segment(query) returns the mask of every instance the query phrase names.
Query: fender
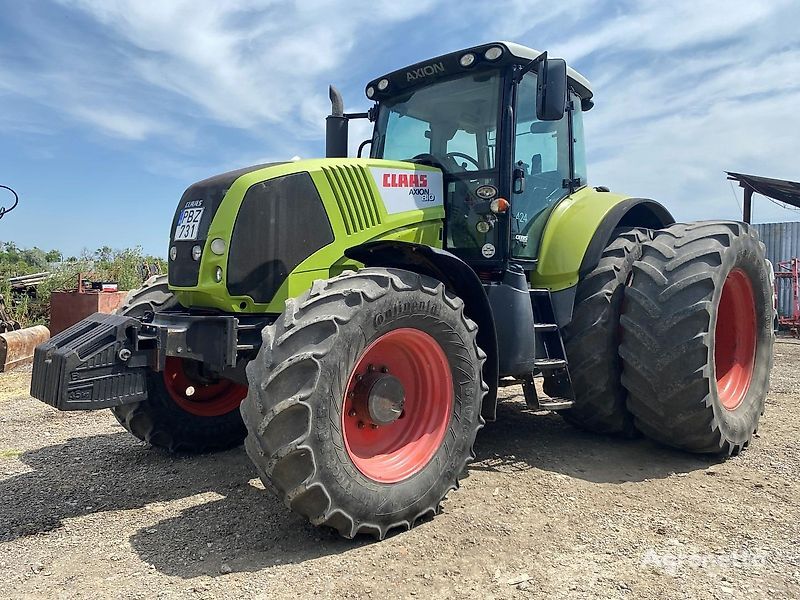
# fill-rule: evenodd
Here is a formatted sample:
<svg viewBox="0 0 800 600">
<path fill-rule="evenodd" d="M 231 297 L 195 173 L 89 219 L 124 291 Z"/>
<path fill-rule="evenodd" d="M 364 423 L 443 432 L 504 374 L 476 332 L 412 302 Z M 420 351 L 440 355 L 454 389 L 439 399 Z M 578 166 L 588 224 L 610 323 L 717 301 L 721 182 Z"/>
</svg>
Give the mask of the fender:
<svg viewBox="0 0 800 600">
<path fill-rule="evenodd" d="M 660 229 L 674 224 L 675 220 L 667 209 L 659 203 L 651 199 L 630 197 L 613 206 L 606 214 L 596 230 L 584 254 L 579 271 L 579 277 L 582 278 L 596 267 L 605 248 L 611 240 L 615 229 L 622 227 L 638 227 L 650 229 Z"/>
<path fill-rule="evenodd" d="M 536 268 L 529 277 L 533 288 L 550 288 L 558 325 L 564 327 L 571 319 L 576 285 L 581 278 L 598 264 L 601 255 L 617 227 L 641 227 L 658 229 L 676 222 L 668 210 L 656 201 L 642 198 L 633 198 L 585 187 L 561 201 L 553 210 L 543 231 Z"/>
<path fill-rule="evenodd" d="M 481 413 L 486 421 L 495 421 L 496 413 L 498 378 L 498 351 L 495 325 L 489 301 L 480 280 L 472 268 L 459 258 L 444 250 L 416 243 L 387 240 L 380 240 L 365 243 L 345 250 L 345 255 L 370 267 L 389 267 L 403 269 L 432 277 L 444 283 L 447 289 L 461 298 L 465 304 L 465 314 L 478 325 L 477 343 L 487 356 L 483 371 L 489 390 L 483 401 Z"/>
</svg>

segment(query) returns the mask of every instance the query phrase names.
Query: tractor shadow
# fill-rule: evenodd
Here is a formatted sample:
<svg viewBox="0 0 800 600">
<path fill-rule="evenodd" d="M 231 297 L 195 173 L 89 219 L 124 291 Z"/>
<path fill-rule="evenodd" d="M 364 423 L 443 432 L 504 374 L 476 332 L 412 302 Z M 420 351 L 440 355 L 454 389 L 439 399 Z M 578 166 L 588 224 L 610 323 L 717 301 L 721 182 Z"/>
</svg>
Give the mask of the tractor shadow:
<svg viewBox="0 0 800 600">
<path fill-rule="evenodd" d="M 129 517 L 148 522 L 129 536 L 130 545 L 140 558 L 162 573 L 187 579 L 205 575 L 216 577 L 223 571 L 252 572 L 282 564 L 294 564 L 332 554 L 346 554 L 372 542 L 371 538 L 345 541 L 332 532 L 312 526 L 289 510 L 258 483 L 252 465 L 242 448 L 203 456 L 177 456 L 147 447 L 123 432 L 77 438 L 24 453 L 18 458 L 31 470 L 0 480 L 0 543 L 57 530 L 72 518 L 104 512 L 144 509 L 148 513 Z M 557 415 L 532 413 L 511 390 L 498 408 L 498 421 L 487 425 L 479 434 L 476 446 L 478 457 L 469 470 L 511 473 L 540 469 L 595 483 L 619 483 L 666 477 L 674 473 L 704 469 L 720 459 L 694 456 L 664 448 L 643 439 L 623 440 L 581 432 L 567 424 Z"/>
<path fill-rule="evenodd" d="M 325 555 L 345 552 L 368 543 L 369 539 L 351 541 L 341 540 L 333 534 L 313 527 L 292 513 L 257 482 L 255 471 L 243 448 L 208 455 L 194 456 L 172 455 L 137 442 L 126 432 L 77 438 L 24 453 L 18 458 L 31 470 L 0 480 L 0 543 L 54 531 L 70 519 L 87 515 L 146 508 L 147 512 L 127 517 L 148 523 L 130 536 L 131 548 L 143 560 L 165 574 L 186 578 L 203 575 L 218 576 L 223 563 L 235 571 L 255 571 L 277 564 L 295 563 Z M 158 520 L 160 512 L 174 515 Z"/>
<path fill-rule="evenodd" d="M 469 466 L 471 471 L 517 472 L 536 469 L 557 473 L 594 483 L 623 483 L 665 478 L 671 475 L 705 469 L 724 460 L 720 457 L 692 454 L 664 447 L 642 437 L 631 439 L 594 434 L 576 429 L 557 414 L 536 412 L 526 407 L 520 389 L 508 388 L 498 406 L 497 421 L 486 425 L 479 433 L 476 443 L 476 462 Z"/>
</svg>

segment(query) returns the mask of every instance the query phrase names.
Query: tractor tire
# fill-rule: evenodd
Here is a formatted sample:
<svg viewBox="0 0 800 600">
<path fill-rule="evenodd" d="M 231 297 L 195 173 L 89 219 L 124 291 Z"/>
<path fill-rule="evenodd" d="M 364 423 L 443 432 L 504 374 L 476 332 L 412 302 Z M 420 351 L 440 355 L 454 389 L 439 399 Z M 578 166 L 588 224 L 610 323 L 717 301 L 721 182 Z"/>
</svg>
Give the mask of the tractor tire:
<svg viewBox="0 0 800 600">
<path fill-rule="evenodd" d="M 615 230 L 614 235 L 602 254 L 598 265 L 578 282 L 572 320 L 564 329 L 564 341 L 575 397 L 574 407 L 560 413 L 566 421 L 582 429 L 601 434 L 618 434 L 629 438 L 636 435 L 633 418 L 626 406 L 627 392 L 621 382 L 622 367 L 618 352 L 619 344 L 619 321 L 625 286 L 629 279 L 634 261 L 640 258 L 642 243 L 652 238 L 652 231 L 636 228 L 622 228 Z"/>
<path fill-rule="evenodd" d="M 286 308 L 276 322 L 263 330 L 263 345 L 247 369 L 249 392 L 241 407 L 248 433 L 245 446 L 266 487 L 276 493 L 289 508 L 316 525 L 328 526 L 349 539 L 363 532 L 381 540 L 393 529 L 409 529 L 424 517 L 436 514 L 445 495 L 456 487 L 474 457 L 473 444 L 482 422 L 480 405 L 488 389 L 481 374 L 485 356 L 476 343 L 477 325 L 464 315 L 464 303 L 435 279 L 398 269 L 367 268 L 315 283 L 307 293 L 286 302 Z"/>
<path fill-rule="evenodd" d="M 772 304 L 770 274 L 766 267 L 764 246 L 751 226 L 736 222 L 702 222 L 676 225 L 656 232 L 653 240 L 644 244 L 641 259 L 634 264 L 633 279 L 626 291 L 622 317 L 622 343 L 619 350 L 623 363 L 622 381 L 628 392 L 628 406 L 640 431 L 660 443 L 693 452 L 735 455 L 748 445 L 763 413 L 773 355 Z"/>
<path fill-rule="evenodd" d="M 148 397 L 146 401 L 114 407 L 110 409 L 121 425 L 134 436 L 154 446 L 166 449 L 172 452 L 199 453 L 227 449 L 240 445 L 247 434 L 238 409 L 242 398 L 246 395 L 246 387 L 228 380 L 205 382 L 200 379 L 197 362 L 168 357 L 164 373 L 149 371 L 147 377 Z M 167 275 L 150 277 L 138 290 L 131 291 L 117 313 L 141 318 L 148 312 L 161 311 L 177 305 L 177 300 L 168 288 Z M 188 397 L 185 392 L 189 386 L 195 387 L 195 393 Z"/>
</svg>

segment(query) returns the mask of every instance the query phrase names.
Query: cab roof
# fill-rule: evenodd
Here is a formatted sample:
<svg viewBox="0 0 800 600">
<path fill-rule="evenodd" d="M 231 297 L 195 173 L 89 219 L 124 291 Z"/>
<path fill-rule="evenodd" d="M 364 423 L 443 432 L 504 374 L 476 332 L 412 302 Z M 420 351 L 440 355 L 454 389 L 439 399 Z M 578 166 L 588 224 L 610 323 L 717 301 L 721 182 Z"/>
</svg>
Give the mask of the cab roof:
<svg viewBox="0 0 800 600">
<path fill-rule="evenodd" d="M 462 72 L 501 65 L 516 64 L 523 65 L 540 56 L 542 52 L 514 42 L 498 41 L 467 48 L 436 57 L 402 68 L 370 81 L 366 87 L 368 99 L 376 100 L 392 96 L 400 91 L 420 85 L 432 83 L 438 78 L 455 75 Z M 593 95 L 590 82 L 582 75 L 568 66 L 567 73 L 570 85 L 582 100 L 589 101 Z M 475 54 L 476 60 L 471 66 L 463 67 L 459 62 L 462 56 L 469 53 Z M 500 57 L 494 60 L 487 59 L 484 55 L 491 47 L 498 47 L 502 49 Z M 378 84 L 385 79 L 389 84 L 381 90 Z M 368 92 L 372 87 L 372 95 Z"/>
</svg>

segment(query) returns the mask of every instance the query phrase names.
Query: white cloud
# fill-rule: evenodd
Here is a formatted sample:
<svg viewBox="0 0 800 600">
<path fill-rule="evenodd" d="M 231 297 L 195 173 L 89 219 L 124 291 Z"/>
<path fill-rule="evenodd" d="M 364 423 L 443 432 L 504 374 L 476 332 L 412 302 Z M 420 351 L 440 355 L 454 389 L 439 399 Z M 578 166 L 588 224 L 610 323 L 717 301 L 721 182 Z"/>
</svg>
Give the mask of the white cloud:
<svg viewBox="0 0 800 600">
<path fill-rule="evenodd" d="M 593 81 L 597 106 L 585 116 L 591 181 L 627 193 L 655 198 L 665 203 L 679 219 L 718 218 L 741 218 L 724 171 L 729 170 L 800 180 L 795 157 L 798 149 L 800 85 L 794 76 L 800 72 L 800 47 L 794 34 L 800 12 L 792 2 L 753 3 L 737 2 L 664 3 L 644 2 L 630 4 L 627 13 L 593 23 L 591 32 L 578 31 L 557 46 L 568 60 L 590 67 L 585 74 Z M 757 202 L 753 217 L 757 220 L 796 220 L 797 213 L 782 210 L 764 201 Z"/>
<path fill-rule="evenodd" d="M 565 58 L 593 81 L 597 105 L 586 117 L 591 183 L 662 200 L 681 218 L 735 217 L 739 213 L 722 170 L 729 169 L 797 180 L 800 84 L 800 45 L 796 32 L 800 17 L 797 0 L 742 0 L 689 2 L 584 0 L 566 3 L 525 0 L 459 3 L 458 8 L 439 0 L 404 3 L 389 0 L 311 1 L 237 0 L 222 2 L 118 0 L 57 0 L 72 17 L 63 22 L 28 16 L 15 23 L 29 38 L 15 49 L 28 50 L 28 61 L 0 61 L 0 130 L 40 132 L 77 121 L 104 135 L 149 145 L 140 162 L 150 171 L 172 170 L 183 178 L 237 166 L 237 160 L 266 156 L 274 160 L 321 154 L 328 81 L 346 82 L 343 90 L 350 98 L 371 75 L 364 64 L 386 72 L 441 47 L 453 49 L 492 39 L 511 39 Z M 237 137 L 252 136 L 250 147 L 220 148 L 211 127 L 234 131 Z M 371 133 L 368 122 L 351 123 L 351 153 Z M 757 204 L 755 218 L 796 218 L 764 202 Z M 18 106 L 21 100 L 46 107 L 48 112 L 38 120 Z M 156 152 L 149 143 L 157 138 L 168 141 Z"/>
<path fill-rule="evenodd" d="M 430 2 L 417 2 L 400 10 L 387 0 L 376 2 L 361 0 L 348 3 L 346 9 L 336 2 L 324 0 L 291 3 L 268 0 L 198 4 L 188 0 L 155 3 L 132 0 L 63 0 L 64 4 L 82 11 L 98 22 L 128 47 L 121 68 L 131 71 L 143 84 L 174 93 L 189 103 L 189 110 L 199 110 L 219 123 L 240 128 L 251 128 L 271 124 L 281 124 L 301 137 L 318 136 L 322 130 L 322 119 L 328 108 L 324 81 L 342 65 L 356 45 L 363 30 L 380 14 L 382 26 L 390 26 L 393 21 L 411 19 L 428 9 Z"/>
</svg>

